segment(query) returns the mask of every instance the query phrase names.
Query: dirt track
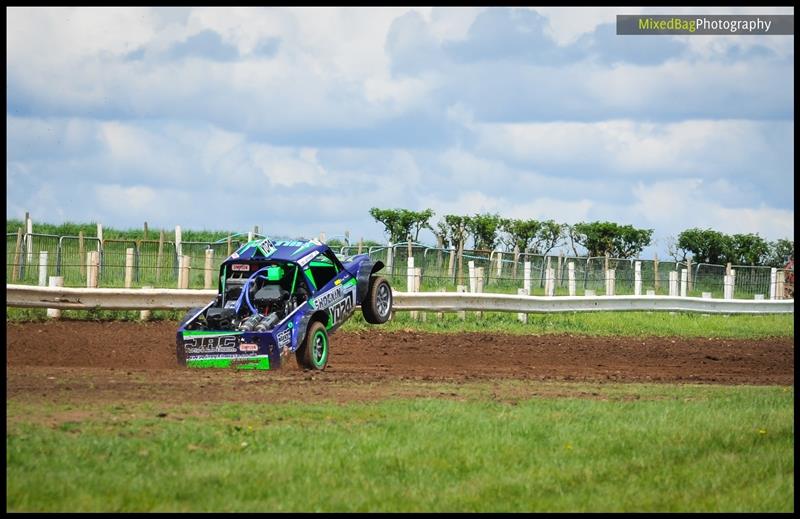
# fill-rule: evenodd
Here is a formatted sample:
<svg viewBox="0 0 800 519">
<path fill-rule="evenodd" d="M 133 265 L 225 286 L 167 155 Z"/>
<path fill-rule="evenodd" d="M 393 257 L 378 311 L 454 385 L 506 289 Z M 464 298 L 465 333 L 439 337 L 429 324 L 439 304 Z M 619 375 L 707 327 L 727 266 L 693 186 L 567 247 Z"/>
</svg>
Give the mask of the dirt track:
<svg viewBox="0 0 800 519">
<path fill-rule="evenodd" d="M 413 332 L 385 332 L 377 329 L 366 332 L 339 332 L 332 336 L 332 355 L 326 372 L 314 374 L 314 389 L 352 384 L 379 388 L 382 382 L 404 380 L 453 382 L 494 379 L 542 381 L 633 382 L 792 385 L 794 381 L 794 338 L 755 340 L 656 338 L 600 338 L 568 336 L 522 336 L 489 334 L 429 334 Z M 177 367 L 174 355 L 175 322 L 134 323 L 74 322 L 7 324 L 7 388 L 9 398 L 33 395 L 51 399 L 66 391 L 70 398 L 113 400 L 115 396 L 138 399 L 144 395 L 191 393 L 190 398 L 248 398 L 247 385 L 268 383 L 278 393 L 294 382 L 306 383 L 313 374 L 299 370 L 293 361 L 278 373 L 232 373 L 227 370 L 203 370 L 203 374 Z"/>
</svg>

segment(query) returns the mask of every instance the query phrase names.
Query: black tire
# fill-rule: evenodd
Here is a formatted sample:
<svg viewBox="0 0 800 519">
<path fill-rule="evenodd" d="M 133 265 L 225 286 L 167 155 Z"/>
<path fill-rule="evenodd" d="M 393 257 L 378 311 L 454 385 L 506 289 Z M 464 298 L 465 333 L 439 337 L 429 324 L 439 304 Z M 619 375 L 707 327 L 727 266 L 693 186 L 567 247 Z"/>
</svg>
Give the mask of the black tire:
<svg viewBox="0 0 800 519">
<path fill-rule="evenodd" d="M 382 324 L 388 321 L 391 315 L 393 299 L 390 284 L 385 278 L 378 276 L 371 276 L 369 283 L 369 287 L 366 295 L 361 304 L 363 316 L 368 323 L 373 324 Z"/>
<path fill-rule="evenodd" d="M 189 320 L 203 309 L 202 307 L 197 307 L 189 310 L 185 316 L 184 316 L 180 322 L 178 327 L 180 328 L 184 326 Z"/>
<path fill-rule="evenodd" d="M 296 358 L 299 366 L 304 369 L 320 371 L 325 369 L 327 365 L 329 356 L 329 340 L 326 329 L 323 323 L 319 321 L 313 321 L 309 326 L 305 337 L 301 345 L 296 351 Z"/>
</svg>

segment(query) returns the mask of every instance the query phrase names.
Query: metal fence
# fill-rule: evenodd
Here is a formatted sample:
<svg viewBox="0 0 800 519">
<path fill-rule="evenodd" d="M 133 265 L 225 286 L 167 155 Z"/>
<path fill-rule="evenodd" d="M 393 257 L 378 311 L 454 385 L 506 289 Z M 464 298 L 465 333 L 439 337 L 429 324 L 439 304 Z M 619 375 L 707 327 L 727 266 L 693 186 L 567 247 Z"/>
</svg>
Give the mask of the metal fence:
<svg viewBox="0 0 800 519">
<path fill-rule="evenodd" d="M 460 255 L 456 250 L 431 247 L 418 243 L 403 242 L 387 246 L 364 247 L 361 252 L 387 265 L 383 273 L 398 290 L 406 290 L 409 258 L 413 258 L 414 267 L 421 270 L 420 291 L 455 291 L 458 285 L 469 285 L 469 265 L 482 270 L 484 291 L 513 294 L 523 287 L 526 262 L 529 266 L 531 295 L 545 295 L 548 267 L 553 270 L 554 295 L 568 295 L 568 265 L 573 265 L 577 295 L 584 295 L 587 290 L 603 296 L 606 292 L 607 270 L 614 270 L 614 293 L 618 295 L 634 294 L 635 262 L 641 261 L 642 294 L 652 291 L 659 295 L 668 295 L 670 272 L 690 271 L 686 295 L 699 297 L 706 292 L 717 298 L 723 297 L 726 265 L 690 264 L 641 259 L 544 255 L 483 250 L 464 250 Z M 180 255 L 190 256 L 189 288 L 205 287 L 206 251 L 212 249 L 211 286 L 216 287 L 220 263 L 242 244 L 244 238 L 215 242 L 181 242 L 179 251 L 175 242 L 160 240 L 100 240 L 94 237 L 60 236 L 41 234 L 7 233 L 7 278 L 11 283 L 36 284 L 40 281 L 40 252 L 47 251 L 46 276 L 63 276 L 65 287 L 85 287 L 87 283 L 87 251 L 98 251 L 100 255 L 98 282 L 101 287 L 124 287 L 128 249 L 133 251 L 133 271 L 131 287 L 177 287 Z M 734 272 L 734 297 L 751 299 L 760 294 L 769 299 L 771 279 L 771 267 L 731 265 Z M 358 253 L 358 246 L 349 245 L 335 250 L 342 259 Z M 778 275 L 785 280 L 786 294 L 793 293 L 792 277 L 779 268 Z"/>
<path fill-rule="evenodd" d="M 178 280 L 179 259 L 176 245 L 173 241 L 99 239 L 95 237 L 63 236 L 29 233 L 25 234 L 7 233 L 7 280 L 12 283 L 27 284 L 38 284 L 41 278 L 40 253 L 47 251 L 47 265 L 44 271 L 44 280 L 51 276 L 62 276 L 65 287 L 85 287 L 87 283 L 87 253 L 93 251 L 99 252 L 98 285 L 111 288 L 124 287 L 128 251 L 132 249 L 132 287 L 176 287 Z M 181 242 L 181 253 L 191 257 L 189 288 L 203 288 L 205 281 L 205 251 L 211 249 L 214 253 L 210 269 L 212 273 L 212 286 L 216 286 L 219 268 L 226 257 L 243 243 L 238 240 L 231 240 L 230 245 L 226 242 Z"/>
</svg>

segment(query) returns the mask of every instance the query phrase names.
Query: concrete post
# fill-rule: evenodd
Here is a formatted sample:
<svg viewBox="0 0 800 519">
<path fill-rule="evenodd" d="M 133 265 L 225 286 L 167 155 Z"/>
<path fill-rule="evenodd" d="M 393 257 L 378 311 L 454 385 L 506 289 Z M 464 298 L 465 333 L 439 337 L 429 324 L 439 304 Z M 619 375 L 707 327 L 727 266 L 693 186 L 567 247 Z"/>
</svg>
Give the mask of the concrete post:
<svg viewBox="0 0 800 519">
<path fill-rule="evenodd" d="M 568 288 L 570 297 L 576 295 L 575 270 L 575 266 L 573 261 L 568 261 Z"/>
<path fill-rule="evenodd" d="M 527 314 L 525 313 L 519 313 L 517 314 L 519 322 L 527 323 Z M 517 295 L 529 295 L 527 289 L 523 288 L 519 288 L 517 293 L 519 294 Z"/>
<path fill-rule="evenodd" d="M 133 276 L 134 254 L 134 248 L 126 248 L 125 270 L 124 285 L 125 288 L 131 288 L 132 284 Z"/>
<path fill-rule="evenodd" d="M 53 288 L 56 287 L 63 287 L 64 280 L 63 276 L 50 276 L 49 279 L 49 287 Z M 58 319 L 61 317 L 61 309 L 49 309 L 49 307 L 46 311 L 47 318 Z"/>
<path fill-rule="evenodd" d="M 688 283 L 688 269 L 681 269 L 680 288 L 680 297 L 687 297 Z"/>
<path fill-rule="evenodd" d="M 38 286 L 47 286 L 47 278 L 48 256 L 48 251 L 40 251 L 39 256 L 39 271 Z"/>
</svg>

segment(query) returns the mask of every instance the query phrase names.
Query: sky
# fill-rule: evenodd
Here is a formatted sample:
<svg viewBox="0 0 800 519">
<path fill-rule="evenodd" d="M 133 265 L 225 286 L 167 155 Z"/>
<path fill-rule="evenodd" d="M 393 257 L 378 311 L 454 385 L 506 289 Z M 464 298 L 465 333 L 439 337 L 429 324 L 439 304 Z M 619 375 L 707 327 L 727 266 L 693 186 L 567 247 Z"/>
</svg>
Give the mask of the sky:
<svg viewBox="0 0 800 519">
<path fill-rule="evenodd" d="M 434 210 L 433 225 L 446 214 L 499 213 L 502 217 L 576 222 L 601 220 L 654 229 L 654 244 L 643 253 L 665 255 L 670 240 L 690 227 L 712 228 L 725 233 L 756 233 L 769 240 L 794 236 L 794 71 L 793 36 L 616 36 L 616 14 L 793 14 L 793 8 L 625 8 L 7 8 L 7 217 L 53 223 L 94 221 L 113 228 L 171 228 L 249 231 L 256 225 L 269 235 L 294 237 L 343 236 L 385 241 L 384 228 L 367 213 L 371 207 Z M 436 243 L 432 233 L 424 230 L 419 241 Z"/>
</svg>

